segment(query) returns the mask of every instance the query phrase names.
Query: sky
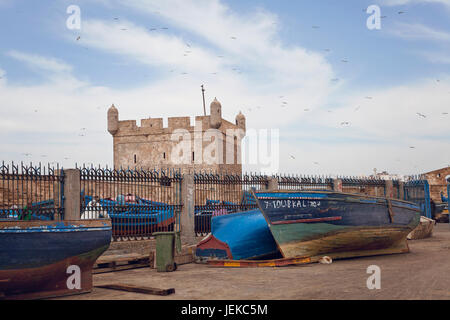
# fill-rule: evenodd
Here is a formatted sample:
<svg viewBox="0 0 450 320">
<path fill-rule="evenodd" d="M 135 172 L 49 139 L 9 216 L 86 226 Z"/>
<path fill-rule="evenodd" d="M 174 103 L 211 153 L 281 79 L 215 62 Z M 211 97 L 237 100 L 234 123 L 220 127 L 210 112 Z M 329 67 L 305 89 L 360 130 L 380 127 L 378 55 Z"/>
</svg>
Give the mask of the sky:
<svg viewBox="0 0 450 320">
<path fill-rule="evenodd" d="M 202 115 L 203 109 L 200 85 L 204 84 L 207 105 L 216 97 L 221 102 L 223 117 L 232 122 L 240 111 L 246 116 L 248 132 L 277 133 L 280 140 L 269 148 L 277 158 L 274 170 L 279 173 L 334 175 L 370 175 L 375 169 L 395 174 L 416 174 L 450 166 L 450 0 L 412 0 L 346 1 L 324 0 L 311 1 L 203 0 L 72 0 L 49 1 L 0 0 L 0 161 L 58 163 L 66 168 L 79 164 L 113 165 L 112 138 L 107 131 L 106 112 L 113 103 L 118 108 L 120 120 L 138 120 L 150 117 L 159 118 Z M 373 15 L 366 9 L 373 4 L 380 8 L 380 29 L 368 29 L 367 20 Z M 67 8 L 74 5 L 80 8 L 80 29 L 67 27 L 73 12 Z M 263 153 L 260 149 L 258 165 L 244 164 L 244 170 L 264 170 Z"/>
</svg>

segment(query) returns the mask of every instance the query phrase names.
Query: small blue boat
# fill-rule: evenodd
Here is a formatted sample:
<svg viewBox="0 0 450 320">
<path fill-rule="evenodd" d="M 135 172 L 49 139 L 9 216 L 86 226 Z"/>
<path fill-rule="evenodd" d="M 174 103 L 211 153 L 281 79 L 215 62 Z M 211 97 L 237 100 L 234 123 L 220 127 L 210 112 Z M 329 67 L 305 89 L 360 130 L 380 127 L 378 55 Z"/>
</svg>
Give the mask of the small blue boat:
<svg viewBox="0 0 450 320">
<path fill-rule="evenodd" d="M 97 259 L 109 246 L 112 234 L 110 219 L 100 220 L 54 221 L 0 221 L 0 298 L 9 299 L 34 299 L 83 293 L 92 291 L 92 268 Z M 73 283 L 70 277 L 73 273 L 79 280 L 75 278 Z"/>
<path fill-rule="evenodd" d="M 150 234 L 156 231 L 169 231 L 173 230 L 174 225 L 176 218 L 175 206 L 136 197 L 136 203 L 130 203 L 123 200 L 116 201 L 104 199 L 96 200 L 100 207 L 98 208 L 90 209 L 88 205 L 93 201 L 93 196 L 84 196 L 85 200 L 82 208 L 82 212 L 91 210 L 94 214 L 96 213 L 105 212 L 104 216 L 111 219 L 113 231 L 115 236 L 128 236 L 136 234 Z M 93 218 L 86 214 L 87 218 Z"/>
<path fill-rule="evenodd" d="M 216 259 L 244 260 L 276 258 L 280 256 L 276 243 L 264 218 L 264 217 L 259 209 L 248 211 L 235 213 L 213 217 L 211 221 L 211 233 L 198 244 L 196 250 L 196 255 L 199 260 Z"/>
</svg>

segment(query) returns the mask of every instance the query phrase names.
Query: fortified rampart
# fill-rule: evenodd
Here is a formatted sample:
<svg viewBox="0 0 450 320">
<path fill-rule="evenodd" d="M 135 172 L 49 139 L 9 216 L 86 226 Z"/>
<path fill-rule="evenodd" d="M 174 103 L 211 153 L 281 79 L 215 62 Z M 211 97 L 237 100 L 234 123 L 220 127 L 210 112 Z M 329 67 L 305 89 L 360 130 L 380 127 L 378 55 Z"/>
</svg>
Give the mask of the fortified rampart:
<svg viewBox="0 0 450 320">
<path fill-rule="evenodd" d="M 163 127 L 163 118 L 154 118 L 142 119 L 139 127 L 136 120 L 119 120 L 119 111 L 114 105 L 108 110 L 108 131 L 113 136 L 114 154 L 114 168 L 127 167 L 137 167 L 149 169 L 164 169 L 173 168 L 186 172 L 194 170 L 212 170 L 220 173 L 225 172 L 236 174 L 242 174 L 241 153 L 241 141 L 245 135 L 246 126 L 244 117 L 241 113 L 237 115 L 234 124 L 222 118 L 222 106 L 215 98 L 210 107 L 210 116 L 195 116 L 195 125 L 192 127 L 190 117 L 168 117 L 168 127 Z"/>
</svg>

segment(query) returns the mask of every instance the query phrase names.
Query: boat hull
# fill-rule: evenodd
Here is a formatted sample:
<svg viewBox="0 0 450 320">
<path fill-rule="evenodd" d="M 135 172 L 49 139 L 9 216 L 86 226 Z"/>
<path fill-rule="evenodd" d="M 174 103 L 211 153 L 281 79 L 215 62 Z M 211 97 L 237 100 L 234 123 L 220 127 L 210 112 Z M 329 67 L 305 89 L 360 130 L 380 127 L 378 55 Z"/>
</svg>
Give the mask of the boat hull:
<svg viewBox="0 0 450 320">
<path fill-rule="evenodd" d="M 92 269 L 95 262 L 100 255 L 108 249 L 112 237 L 110 220 L 82 220 L 84 221 L 44 222 L 40 221 L 26 222 L 0 222 L 0 295 L 7 299 L 33 299 L 84 293 L 92 291 Z"/>
<path fill-rule="evenodd" d="M 343 258 L 384 254 L 409 252 L 406 240 L 407 235 L 419 224 L 420 208 L 414 204 L 401 201 L 370 197 L 361 195 L 330 192 L 274 192 L 272 193 L 255 193 L 259 205 L 284 258 L 328 256 L 335 258 Z"/>
<path fill-rule="evenodd" d="M 197 259 L 232 259 L 236 260 L 249 259 L 261 259 L 269 257 L 277 257 L 279 254 L 276 243 L 260 210 L 251 210 L 251 211 L 235 213 L 226 215 L 213 217 L 211 224 L 211 234 L 209 235 L 197 245 L 196 252 Z"/>
</svg>

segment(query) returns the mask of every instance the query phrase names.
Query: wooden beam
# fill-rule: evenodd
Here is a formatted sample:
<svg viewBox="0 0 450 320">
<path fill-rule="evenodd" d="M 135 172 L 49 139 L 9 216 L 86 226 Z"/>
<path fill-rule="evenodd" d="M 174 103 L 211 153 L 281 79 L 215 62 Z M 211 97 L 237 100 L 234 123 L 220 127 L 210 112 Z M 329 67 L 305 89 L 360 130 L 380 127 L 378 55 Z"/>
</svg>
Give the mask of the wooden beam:
<svg viewBox="0 0 450 320">
<path fill-rule="evenodd" d="M 174 288 L 167 289 L 163 289 L 146 287 L 140 287 L 132 285 L 120 284 L 106 284 L 104 285 L 96 285 L 93 287 L 108 289 L 123 291 L 140 293 L 165 296 L 168 295 L 176 293 Z"/>
</svg>

